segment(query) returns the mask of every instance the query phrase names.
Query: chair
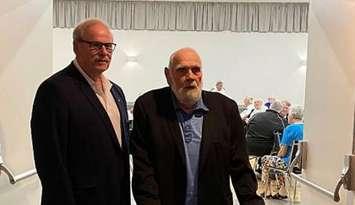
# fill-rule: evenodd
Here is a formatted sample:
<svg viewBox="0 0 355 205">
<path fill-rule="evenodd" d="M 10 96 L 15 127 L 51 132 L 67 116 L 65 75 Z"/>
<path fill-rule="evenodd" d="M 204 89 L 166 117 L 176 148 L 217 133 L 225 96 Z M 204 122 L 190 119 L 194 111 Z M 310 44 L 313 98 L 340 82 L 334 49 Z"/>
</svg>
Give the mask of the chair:
<svg viewBox="0 0 355 205">
<path fill-rule="evenodd" d="M 302 174 L 302 160 L 301 156 L 300 143 L 297 141 L 296 140 L 293 144 L 291 151 L 290 163 L 286 172 L 289 180 L 291 183 L 291 173 L 298 174 L 296 175 Z M 297 183 L 297 180 L 295 180 L 294 189 L 293 199 L 295 199 Z"/>
<path fill-rule="evenodd" d="M 277 176 L 278 172 L 282 174 L 283 174 L 285 179 L 288 179 L 289 183 L 292 184 L 291 181 L 291 173 L 300 174 L 302 173 L 302 166 L 301 153 L 299 147 L 300 143 L 298 141 L 294 141 L 292 145 L 290 153 L 291 153 L 290 160 L 290 162 L 286 168 L 287 169 L 282 169 L 275 167 L 265 165 L 267 167 L 269 172 L 269 176 L 271 175 L 275 175 L 276 180 L 277 178 Z M 295 179 L 293 198 L 295 200 L 297 182 Z M 268 184 L 268 180 L 270 179 L 267 179 L 266 184 Z M 279 183 L 277 180 L 277 183 Z"/>
<path fill-rule="evenodd" d="M 261 177 L 260 166 L 261 168 L 260 161 L 261 157 L 260 156 L 250 155 L 249 157 L 249 161 L 251 165 L 255 175 L 258 178 L 256 179 L 260 179 Z"/>
<path fill-rule="evenodd" d="M 261 174 L 260 172 L 259 174 L 257 170 L 261 168 L 261 157 L 263 157 L 264 156 L 253 155 L 249 155 L 249 161 L 254 161 L 252 166 L 253 170 L 256 175 Z M 274 137 L 274 142 L 273 147 L 270 153 L 270 155 L 274 155 L 278 153 L 278 151 L 280 148 L 280 138 L 282 135 L 282 133 L 276 131 L 273 133 Z"/>
</svg>

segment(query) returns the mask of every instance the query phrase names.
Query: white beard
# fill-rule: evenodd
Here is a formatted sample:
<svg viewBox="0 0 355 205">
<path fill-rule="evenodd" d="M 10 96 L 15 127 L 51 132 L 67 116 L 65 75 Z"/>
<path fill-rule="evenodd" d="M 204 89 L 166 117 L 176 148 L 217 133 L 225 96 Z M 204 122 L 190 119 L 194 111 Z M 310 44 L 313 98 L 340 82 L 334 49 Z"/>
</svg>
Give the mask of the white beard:
<svg viewBox="0 0 355 205">
<path fill-rule="evenodd" d="M 188 106 L 192 106 L 192 105 L 196 104 L 201 97 L 201 89 L 199 88 L 192 89 L 186 90 L 182 88 L 178 90 L 173 90 L 179 102 L 184 104 Z"/>
</svg>

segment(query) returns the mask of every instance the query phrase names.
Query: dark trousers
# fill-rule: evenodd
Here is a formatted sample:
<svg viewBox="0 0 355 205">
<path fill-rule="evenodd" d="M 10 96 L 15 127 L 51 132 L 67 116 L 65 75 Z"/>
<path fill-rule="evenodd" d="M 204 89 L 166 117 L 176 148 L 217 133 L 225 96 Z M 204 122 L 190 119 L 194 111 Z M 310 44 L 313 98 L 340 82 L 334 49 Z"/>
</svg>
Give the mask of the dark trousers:
<svg viewBox="0 0 355 205">
<path fill-rule="evenodd" d="M 269 155 L 271 152 L 273 148 L 273 144 L 272 143 L 258 142 L 252 142 L 248 141 L 247 143 L 248 149 L 248 154 L 251 155 L 256 156 L 260 156 Z"/>
</svg>

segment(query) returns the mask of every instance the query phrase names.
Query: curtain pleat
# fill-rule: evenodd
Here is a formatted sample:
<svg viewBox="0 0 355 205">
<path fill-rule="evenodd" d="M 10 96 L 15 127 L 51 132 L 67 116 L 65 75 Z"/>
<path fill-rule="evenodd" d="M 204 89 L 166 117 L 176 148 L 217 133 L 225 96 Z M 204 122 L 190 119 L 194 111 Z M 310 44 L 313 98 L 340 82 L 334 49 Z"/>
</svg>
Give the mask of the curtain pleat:
<svg viewBox="0 0 355 205">
<path fill-rule="evenodd" d="M 244 32 L 307 32 L 308 28 L 308 15 L 309 3 L 272 3 L 254 2 L 250 3 L 242 2 L 191 2 L 145 1 L 128 1 L 106 0 L 54 0 L 53 19 L 53 26 L 56 28 L 72 28 L 81 21 L 87 18 L 99 18 L 107 22 L 113 29 L 122 30 L 150 30 L 173 31 L 203 31 L 216 32 L 221 31 Z"/>
</svg>

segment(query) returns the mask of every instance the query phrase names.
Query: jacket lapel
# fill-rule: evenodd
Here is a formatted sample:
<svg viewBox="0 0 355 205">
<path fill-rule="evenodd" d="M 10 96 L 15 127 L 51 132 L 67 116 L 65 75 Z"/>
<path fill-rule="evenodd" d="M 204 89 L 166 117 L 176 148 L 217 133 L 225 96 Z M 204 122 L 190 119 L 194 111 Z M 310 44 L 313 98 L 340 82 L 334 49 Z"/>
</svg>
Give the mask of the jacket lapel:
<svg viewBox="0 0 355 205">
<path fill-rule="evenodd" d="M 126 122 L 128 122 L 127 110 L 125 103 L 125 102 L 122 95 L 120 95 L 119 90 L 115 87 L 114 83 L 111 89 L 111 94 L 112 94 L 117 106 L 118 106 L 119 111 L 120 115 L 121 130 L 122 146 L 128 150 L 129 149 L 128 140 L 128 127 L 126 126 Z"/>
<path fill-rule="evenodd" d="M 204 115 L 202 131 L 202 136 L 200 148 L 200 152 L 199 157 L 200 155 L 199 162 L 199 173 L 201 173 L 204 168 L 205 164 L 208 159 L 208 150 L 211 149 L 212 141 L 212 137 L 215 136 L 214 130 L 214 123 L 216 123 L 214 112 L 214 110 L 209 107 L 207 99 L 203 98 L 203 101 L 208 108 L 209 110 L 206 115 Z"/>
<path fill-rule="evenodd" d="M 181 159 L 183 166 L 186 167 L 186 158 L 184 144 L 180 126 L 179 126 L 177 117 L 176 112 L 174 108 L 171 96 L 170 89 L 168 89 L 170 92 L 166 92 L 166 100 L 167 101 L 163 102 L 168 104 L 161 107 L 167 110 L 163 111 L 163 113 L 167 113 L 167 122 L 170 132 L 170 136 L 171 136 L 174 143 L 177 147 L 179 155 Z"/>
<path fill-rule="evenodd" d="M 113 141 L 115 146 L 119 148 L 120 146 L 111 122 L 109 117 L 106 111 L 96 95 L 86 80 L 74 66 L 73 63 L 71 68 L 75 77 L 76 77 L 78 81 L 77 80 L 78 85 L 88 100 L 93 106 L 98 113 L 107 130 L 109 135 Z"/>
<path fill-rule="evenodd" d="M 183 166 L 186 167 L 186 157 L 183 139 L 182 137 L 181 130 L 179 125 L 176 119 L 176 121 L 170 121 L 168 122 L 170 130 L 170 133 L 174 141 L 174 143 L 177 147 L 179 154 L 179 155 L 181 158 Z"/>
</svg>

